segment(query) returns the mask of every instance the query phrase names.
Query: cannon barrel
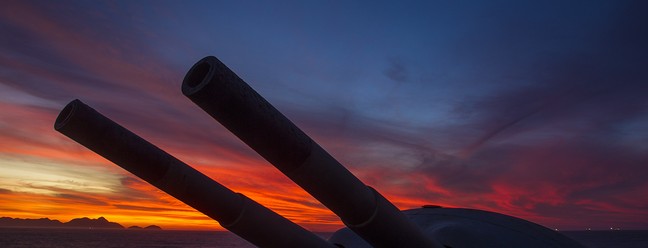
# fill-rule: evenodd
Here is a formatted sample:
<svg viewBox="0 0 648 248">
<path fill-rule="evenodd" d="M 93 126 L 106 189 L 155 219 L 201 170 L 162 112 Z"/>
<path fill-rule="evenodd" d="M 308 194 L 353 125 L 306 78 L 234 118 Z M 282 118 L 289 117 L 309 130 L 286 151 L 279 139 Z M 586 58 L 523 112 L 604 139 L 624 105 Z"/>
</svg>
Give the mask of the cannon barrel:
<svg viewBox="0 0 648 248">
<path fill-rule="evenodd" d="M 79 100 L 73 100 L 60 113 L 55 122 L 54 128 L 58 131 L 172 196 L 219 222 L 224 227 L 239 236 L 260 247 L 336 247 L 328 242 L 241 194 L 234 192 L 213 180 L 104 116 Z"/>
<path fill-rule="evenodd" d="M 374 247 L 442 247 L 435 241 L 430 239 L 389 201 L 376 191 L 364 184 L 254 90 L 219 60 L 211 55 L 197 62 L 188 72 L 183 80 L 182 89 L 183 94 L 200 107 L 283 173 L 340 217 L 347 226 Z"/>
</svg>

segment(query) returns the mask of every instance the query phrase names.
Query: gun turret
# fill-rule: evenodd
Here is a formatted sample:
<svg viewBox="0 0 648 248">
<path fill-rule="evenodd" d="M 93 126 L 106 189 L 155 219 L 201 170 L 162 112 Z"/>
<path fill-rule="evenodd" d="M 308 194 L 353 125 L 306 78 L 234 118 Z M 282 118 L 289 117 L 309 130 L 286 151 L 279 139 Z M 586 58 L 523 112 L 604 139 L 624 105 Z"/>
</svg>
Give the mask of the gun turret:
<svg viewBox="0 0 648 248">
<path fill-rule="evenodd" d="M 71 101 L 61 112 L 55 121 L 55 129 L 160 189 L 219 222 L 222 226 L 259 247 L 341 247 L 352 248 L 377 247 L 452 248 L 471 247 L 566 247 L 582 248 L 583 246 L 561 234 L 531 222 L 497 213 L 469 209 L 447 208 L 432 206 L 402 212 L 374 189 L 364 184 L 322 148 L 215 57 L 209 56 L 196 63 L 187 73 L 182 84 L 182 91 L 185 95 L 249 146 L 341 218 L 347 228 L 340 229 L 327 242 L 241 194 L 235 193 L 117 124 L 78 100 Z"/>
<path fill-rule="evenodd" d="M 310 232 L 241 194 L 234 192 L 184 163 L 99 113 L 79 100 L 73 100 L 60 113 L 55 122 L 55 130 L 60 132 L 172 196 L 217 221 L 225 228 L 254 244 L 260 247 L 312 247 L 333 248 L 334 246 Z"/>
</svg>

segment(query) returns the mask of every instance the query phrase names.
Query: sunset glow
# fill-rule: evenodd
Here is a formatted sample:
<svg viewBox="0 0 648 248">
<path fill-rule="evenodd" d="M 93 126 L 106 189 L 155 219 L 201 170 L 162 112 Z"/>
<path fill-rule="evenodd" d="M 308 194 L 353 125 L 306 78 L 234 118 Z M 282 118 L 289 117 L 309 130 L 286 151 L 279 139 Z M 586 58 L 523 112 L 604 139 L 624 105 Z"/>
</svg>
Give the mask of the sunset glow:
<svg viewBox="0 0 648 248">
<path fill-rule="evenodd" d="M 182 95 L 179 87 L 187 70 L 202 57 L 214 54 L 358 177 L 402 209 L 416 208 L 427 204 L 488 210 L 523 218 L 554 229 L 648 229 L 648 60 L 648 20 L 643 10 L 629 2 L 572 6 L 514 3 L 503 6 L 482 3 L 468 6 L 441 4 L 394 6 L 337 3 L 325 6 L 302 4 L 288 6 L 231 4 L 166 2 L 8 1 L 0 10 L 0 216 L 19 218 L 48 218 L 66 221 L 80 217 L 103 217 L 126 226 L 158 225 L 166 229 L 223 230 L 217 223 L 52 129 L 58 112 L 71 100 L 79 98 L 108 117 L 234 191 L 244 194 L 311 231 L 333 231 L 342 227 L 341 220 Z"/>
</svg>

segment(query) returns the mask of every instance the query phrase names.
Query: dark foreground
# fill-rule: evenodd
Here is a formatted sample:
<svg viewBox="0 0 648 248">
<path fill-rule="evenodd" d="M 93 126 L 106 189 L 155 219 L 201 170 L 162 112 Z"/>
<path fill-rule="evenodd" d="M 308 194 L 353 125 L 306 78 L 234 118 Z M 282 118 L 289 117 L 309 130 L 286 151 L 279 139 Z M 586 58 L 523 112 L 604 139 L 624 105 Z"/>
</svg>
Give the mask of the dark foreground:
<svg viewBox="0 0 648 248">
<path fill-rule="evenodd" d="M 562 233 L 579 242 L 587 247 L 592 248 L 648 248 L 648 230 L 625 230 L 621 231 L 567 231 Z"/>
<path fill-rule="evenodd" d="M 249 248 L 254 246 L 242 239 L 228 232 L 188 231 L 173 231 L 169 230 L 161 231 L 127 230 L 108 230 L 58 229 L 17 228 L 0 228 L 0 247 L 7 248 L 39 247 L 48 248 L 77 248 L 94 247 L 98 248 L 113 247 L 123 247 L 174 248 L 178 247 L 196 248 L 201 247 L 206 248 L 210 247 L 219 248 L 223 247 L 230 248 Z M 590 248 L 648 248 L 648 231 L 569 231 L 563 233 Z M 332 233 L 323 233 L 319 235 L 327 239 Z"/>
</svg>

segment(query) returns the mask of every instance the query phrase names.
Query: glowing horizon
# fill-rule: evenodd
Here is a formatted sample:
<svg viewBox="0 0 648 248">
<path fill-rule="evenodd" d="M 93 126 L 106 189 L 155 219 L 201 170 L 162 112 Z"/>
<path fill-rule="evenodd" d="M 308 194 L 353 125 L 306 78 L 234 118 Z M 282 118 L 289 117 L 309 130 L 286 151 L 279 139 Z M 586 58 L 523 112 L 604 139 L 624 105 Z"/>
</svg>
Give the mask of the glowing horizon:
<svg viewBox="0 0 648 248">
<path fill-rule="evenodd" d="M 438 3 L 386 4 L 340 3 L 285 6 L 225 3 L 216 7 L 205 3 L 134 3 L 8 1 L 0 11 L 0 123 L 0 216 L 19 218 L 50 218 L 65 221 L 78 217 L 103 218 L 128 226 L 158 225 L 165 229 L 223 230 L 218 224 L 53 130 L 53 123 L 59 111 L 72 99 L 79 98 L 108 117 L 234 191 L 241 193 L 308 229 L 318 231 L 332 231 L 343 226 L 337 217 L 184 97 L 179 90 L 185 72 L 199 59 L 210 54 L 219 58 L 365 183 L 375 188 L 402 210 L 429 204 L 482 209 L 520 217 L 554 229 L 648 229 L 648 168 L 648 117 L 648 73 L 641 65 L 647 64 L 645 16 L 634 3 L 591 3 L 586 6 L 555 6 L 551 4 Z"/>
</svg>

